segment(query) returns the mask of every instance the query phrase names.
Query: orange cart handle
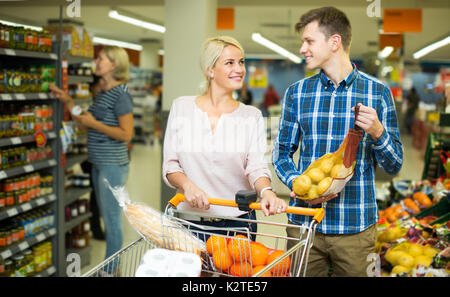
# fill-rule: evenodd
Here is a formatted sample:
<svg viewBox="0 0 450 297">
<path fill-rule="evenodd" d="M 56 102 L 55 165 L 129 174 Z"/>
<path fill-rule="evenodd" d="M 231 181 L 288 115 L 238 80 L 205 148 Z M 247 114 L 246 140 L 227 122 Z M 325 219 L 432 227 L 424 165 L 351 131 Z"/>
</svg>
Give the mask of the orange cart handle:
<svg viewBox="0 0 450 297">
<path fill-rule="evenodd" d="M 296 207 L 288 206 L 285 211 L 287 213 L 301 215 L 313 216 L 313 219 L 318 223 L 320 223 L 324 216 L 325 212 L 323 208 L 312 208 Z M 214 198 L 208 198 L 209 204 L 216 205 L 232 207 L 238 207 L 238 205 L 235 201 L 231 200 L 220 199 Z M 178 193 L 168 202 L 171 206 L 177 207 L 179 203 L 184 202 L 185 198 L 184 194 Z M 261 210 L 261 203 L 254 202 L 249 204 L 249 208 L 256 210 Z"/>
</svg>

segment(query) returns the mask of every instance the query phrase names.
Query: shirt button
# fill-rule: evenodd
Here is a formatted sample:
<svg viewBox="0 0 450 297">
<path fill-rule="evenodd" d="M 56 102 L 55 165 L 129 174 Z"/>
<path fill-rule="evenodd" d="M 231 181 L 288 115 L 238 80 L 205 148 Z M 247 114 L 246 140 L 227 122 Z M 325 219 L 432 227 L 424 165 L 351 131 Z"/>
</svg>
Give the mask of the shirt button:
<svg viewBox="0 0 450 297">
<path fill-rule="evenodd" d="M 331 135 L 330 137 L 331 141 L 333 138 Z"/>
</svg>

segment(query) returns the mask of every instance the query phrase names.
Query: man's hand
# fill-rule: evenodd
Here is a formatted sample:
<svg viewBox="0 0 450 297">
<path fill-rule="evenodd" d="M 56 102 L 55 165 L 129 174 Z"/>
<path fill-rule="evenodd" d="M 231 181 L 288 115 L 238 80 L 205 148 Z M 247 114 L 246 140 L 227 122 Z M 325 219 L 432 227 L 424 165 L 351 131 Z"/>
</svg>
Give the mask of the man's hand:
<svg viewBox="0 0 450 297">
<path fill-rule="evenodd" d="M 321 196 L 313 199 L 303 200 L 307 203 L 312 204 L 317 204 L 329 201 L 330 200 L 337 197 L 339 195 L 335 194 L 331 194 L 326 196 Z M 291 192 L 290 196 L 291 198 L 295 198 L 298 196 L 293 192 Z"/>
<path fill-rule="evenodd" d="M 383 134 L 384 128 L 380 121 L 379 122 L 378 116 L 376 110 L 370 107 L 364 105 L 358 102 L 359 108 L 359 113 L 355 121 L 355 125 L 361 128 L 372 137 L 373 140 L 376 140 Z M 353 107 L 351 111 L 355 111 L 355 107 Z"/>
</svg>

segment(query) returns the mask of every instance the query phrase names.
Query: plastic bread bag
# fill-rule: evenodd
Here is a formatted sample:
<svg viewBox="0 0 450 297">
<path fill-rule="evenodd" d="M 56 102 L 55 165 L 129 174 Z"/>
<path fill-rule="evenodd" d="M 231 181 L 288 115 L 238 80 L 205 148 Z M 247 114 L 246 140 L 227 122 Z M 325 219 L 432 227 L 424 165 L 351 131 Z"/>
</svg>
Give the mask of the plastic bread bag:
<svg viewBox="0 0 450 297">
<path fill-rule="evenodd" d="M 354 129 L 350 129 L 339 148 L 336 152 L 326 154 L 321 157 L 310 164 L 306 170 L 298 177 L 293 182 L 293 190 L 299 199 L 308 200 L 332 194 L 337 194 L 342 191 L 348 181 L 353 177 L 356 160 L 356 154 L 360 140 L 364 133 L 355 126 Z M 358 104 L 355 109 L 355 120 L 360 110 Z"/>
<path fill-rule="evenodd" d="M 193 253 L 200 255 L 207 250 L 204 242 L 199 239 L 180 223 L 143 203 L 137 203 L 131 202 L 129 195 L 124 186 L 112 187 L 106 179 L 104 180 L 118 202 L 130 224 L 142 237 L 152 244 L 168 249 Z"/>
</svg>

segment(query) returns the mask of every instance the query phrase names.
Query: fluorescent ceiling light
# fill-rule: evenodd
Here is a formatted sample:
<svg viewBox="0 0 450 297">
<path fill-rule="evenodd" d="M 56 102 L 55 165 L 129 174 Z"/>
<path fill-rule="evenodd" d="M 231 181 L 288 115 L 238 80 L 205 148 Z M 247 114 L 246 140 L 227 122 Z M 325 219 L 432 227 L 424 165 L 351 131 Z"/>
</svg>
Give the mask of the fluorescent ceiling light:
<svg viewBox="0 0 450 297">
<path fill-rule="evenodd" d="M 414 59 L 418 59 L 441 47 L 445 46 L 449 44 L 450 44 L 450 36 L 447 36 L 447 37 L 441 40 L 431 44 L 414 53 L 413 55 Z"/>
<path fill-rule="evenodd" d="M 394 48 L 391 46 L 387 46 L 383 48 L 383 49 L 378 55 L 379 58 L 382 59 L 386 58 L 393 52 Z"/>
<path fill-rule="evenodd" d="M 42 31 L 43 29 L 42 27 L 27 25 L 22 24 L 18 23 L 11 22 L 2 20 L 0 20 L 0 22 L 6 25 L 19 27 L 23 27 L 27 29 L 30 29 L 38 31 Z"/>
<path fill-rule="evenodd" d="M 252 40 L 268 48 L 285 57 L 297 64 L 301 63 L 302 59 L 299 57 L 288 51 L 282 47 L 275 43 L 265 38 L 259 33 L 253 33 L 252 36 Z"/>
<path fill-rule="evenodd" d="M 155 31 L 160 33 L 164 33 L 165 31 L 166 30 L 164 26 L 162 26 L 148 22 L 144 21 L 131 17 L 130 17 L 120 14 L 115 10 L 111 10 L 109 13 L 109 17 L 121 21 L 137 26 L 150 30 Z"/>
<path fill-rule="evenodd" d="M 142 45 L 126 42 L 115 40 L 108 39 L 99 37 L 94 37 L 93 39 L 93 43 L 99 44 L 110 45 L 118 46 L 120 47 L 127 48 L 139 51 L 142 51 L 143 49 Z"/>
</svg>

